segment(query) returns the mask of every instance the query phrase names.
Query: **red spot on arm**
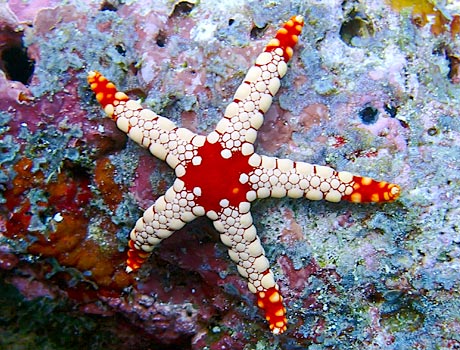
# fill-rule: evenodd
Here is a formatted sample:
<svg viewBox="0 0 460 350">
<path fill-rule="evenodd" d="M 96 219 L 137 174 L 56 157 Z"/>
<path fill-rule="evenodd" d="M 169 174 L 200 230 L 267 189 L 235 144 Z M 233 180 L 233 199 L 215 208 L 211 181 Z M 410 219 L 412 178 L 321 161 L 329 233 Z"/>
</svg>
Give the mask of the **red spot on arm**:
<svg viewBox="0 0 460 350">
<path fill-rule="evenodd" d="M 398 185 L 390 183 L 384 181 L 380 182 L 367 177 L 355 176 L 354 175 L 353 180 L 355 183 L 353 187 L 354 189 L 352 193 L 348 195 L 343 196 L 342 200 L 347 200 L 353 202 L 390 202 L 395 200 L 399 197 L 400 193 L 400 188 Z"/>
<path fill-rule="evenodd" d="M 100 73 L 95 71 L 89 73 L 87 79 L 89 84 L 91 88 L 95 94 L 96 98 L 103 108 L 110 104 L 115 106 L 115 101 L 128 100 L 128 98 L 116 98 L 116 94 L 118 91 L 115 85 L 106 78 Z"/>
<path fill-rule="evenodd" d="M 134 271 L 139 269 L 150 254 L 143 251 L 141 251 L 135 248 L 134 243 L 131 239 L 128 244 L 129 246 L 128 257 L 126 261 L 127 267 L 127 271 L 129 272 Z"/>
<path fill-rule="evenodd" d="M 292 49 L 296 44 L 298 40 L 298 36 L 301 32 L 304 22 L 302 16 L 293 16 L 289 21 L 285 23 L 281 29 L 279 29 L 274 39 L 266 46 L 265 51 L 269 52 L 273 51 L 279 47 L 283 50 L 283 54 L 285 62 L 289 61 L 292 55 Z"/>
<path fill-rule="evenodd" d="M 274 286 L 265 291 L 257 293 L 257 303 L 259 307 L 265 311 L 266 319 L 268 321 L 270 329 L 273 333 L 278 334 L 283 333 L 287 327 L 286 310 L 283 304 L 283 299 L 278 290 Z"/>
</svg>

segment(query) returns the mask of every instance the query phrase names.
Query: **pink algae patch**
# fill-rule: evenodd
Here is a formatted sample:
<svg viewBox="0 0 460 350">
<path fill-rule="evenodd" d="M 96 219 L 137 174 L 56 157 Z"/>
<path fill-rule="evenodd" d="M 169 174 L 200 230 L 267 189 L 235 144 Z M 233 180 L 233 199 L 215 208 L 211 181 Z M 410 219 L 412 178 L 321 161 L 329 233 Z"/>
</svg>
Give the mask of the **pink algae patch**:
<svg viewBox="0 0 460 350">
<path fill-rule="evenodd" d="M 306 129 L 310 129 L 312 126 L 320 124 L 322 120 L 326 120 L 329 116 L 329 111 L 326 105 L 319 103 L 314 103 L 304 108 L 299 118 L 299 123 Z"/>
<path fill-rule="evenodd" d="M 289 144 L 292 138 L 293 128 L 289 121 L 290 117 L 290 113 L 284 113 L 280 107 L 276 105 L 272 105 L 265 115 L 264 118 L 264 123 L 260 130 L 258 137 L 259 144 L 266 152 L 274 153 L 283 145 Z"/>
</svg>

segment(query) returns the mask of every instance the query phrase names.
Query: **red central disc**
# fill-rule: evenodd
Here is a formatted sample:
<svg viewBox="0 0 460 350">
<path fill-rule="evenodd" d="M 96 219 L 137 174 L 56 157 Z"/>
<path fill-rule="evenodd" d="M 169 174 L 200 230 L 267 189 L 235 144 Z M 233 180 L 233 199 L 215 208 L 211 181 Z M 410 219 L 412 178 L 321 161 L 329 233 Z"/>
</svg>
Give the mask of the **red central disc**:
<svg viewBox="0 0 460 350">
<path fill-rule="evenodd" d="M 249 185 L 240 183 L 239 178 L 242 173 L 248 173 L 254 169 L 248 162 L 249 156 L 245 156 L 239 152 L 234 152 L 230 158 L 226 159 L 221 156 L 222 146 L 219 142 L 212 144 L 207 141 L 204 145 L 198 149 L 197 156 L 202 158 L 200 165 L 194 165 L 191 161 L 186 167 L 186 174 L 179 178 L 185 183 L 186 190 L 191 191 L 196 187 L 201 188 L 201 196 L 194 200 L 197 204 L 204 207 L 206 211 L 212 210 L 219 212 L 221 208 L 219 202 L 223 199 L 227 199 L 231 205 L 237 207 L 241 202 L 246 201 L 246 194 L 250 189 Z"/>
</svg>

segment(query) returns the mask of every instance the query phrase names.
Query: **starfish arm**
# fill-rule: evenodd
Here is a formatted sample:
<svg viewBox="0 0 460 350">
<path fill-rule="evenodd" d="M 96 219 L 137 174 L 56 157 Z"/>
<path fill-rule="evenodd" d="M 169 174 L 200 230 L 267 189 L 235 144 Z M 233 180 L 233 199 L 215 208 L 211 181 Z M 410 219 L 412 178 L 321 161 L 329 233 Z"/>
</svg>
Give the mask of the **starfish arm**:
<svg viewBox="0 0 460 350">
<path fill-rule="evenodd" d="M 172 187 L 167 190 L 164 196 L 159 197 L 153 205 L 146 210 L 141 218 L 139 218 L 130 234 L 129 248 L 127 263 L 127 272 L 137 270 L 148 257 L 153 249 L 157 245 L 164 239 L 183 227 L 188 222 L 192 221 L 198 216 L 204 216 L 204 208 L 195 203 L 196 198 L 195 194 L 185 189 L 183 181 L 177 178 Z"/>
<path fill-rule="evenodd" d="M 130 138 L 143 147 L 148 149 L 156 157 L 167 162 L 174 170 L 180 163 L 183 166 L 195 156 L 198 148 L 204 144 L 206 138 L 196 134 L 184 128 L 177 127 L 173 122 L 166 118 L 159 116 L 149 109 L 145 109 L 136 101 L 130 99 L 125 93 L 118 91 L 114 84 L 108 80 L 98 72 L 93 71 L 88 74 L 88 82 L 107 115 L 111 117 L 116 123 L 119 129 L 126 133 Z"/>
<path fill-rule="evenodd" d="M 296 44 L 303 25 L 303 16 L 294 16 L 279 29 L 275 37 L 269 42 L 264 51 L 256 59 L 254 66 L 250 68 L 242 83 L 237 90 L 233 98 L 233 102 L 228 105 L 225 111 L 224 116 L 218 123 L 214 132 L 210 135 L 212 139 L 217 139 L 221 142 L 222 146 L 232 152 L 240 150 L 246 155 L 254 153 L 253 145 L 256 139 L 257 131 L 263 123 L 263 115 L 271 105 L 273 96 L 277 93 L 280 86 L 280 79 L 285 75 L 287 68 L 287 63 L 292 56 L 293 48 Z"/>
<path fill-rule="evenodd" d="M 295 162 L 290 160 L 253 154 L 248 161 L 256 168 L 245 176 L 252 190 L 251 195 L 256 198 L 274 197 L 278 198 L 286 196 L 293 198 L 305 197 L 311 200 L 319 200 L 324 199 L 331 202 L 337 202 L 344 200 L 355 202 L 382 202 L 393 201 L 399 197 L 400 190 L 399 186 L 384 181 L 380 182 L 367 177 L 357 176 L 345 171 L 339 172 L 329 167 L 300 162 Z"/>
<path fill-rule="evenodd" d="M 237 269 L 242 276 L 248 279 L 248 286 L 250 291 L 257 295 L 257 300 L 258 306 L 264 310 L 272 332 L 276 334 L 284 332 L 287 324 L 286 311 L 282 301 L 282 297 L 279 292 L 279 288 L 275 281 L 274 276 L 269 266 L 269 262 L 259 239 L 249 211 L 249 202 L 238 207 L 228 206 L 223 209 L 214 221 L 215 228 L 219 231 L 222 242 L 228 247 L 230 257 L 237 265 Z"/>
</svg>

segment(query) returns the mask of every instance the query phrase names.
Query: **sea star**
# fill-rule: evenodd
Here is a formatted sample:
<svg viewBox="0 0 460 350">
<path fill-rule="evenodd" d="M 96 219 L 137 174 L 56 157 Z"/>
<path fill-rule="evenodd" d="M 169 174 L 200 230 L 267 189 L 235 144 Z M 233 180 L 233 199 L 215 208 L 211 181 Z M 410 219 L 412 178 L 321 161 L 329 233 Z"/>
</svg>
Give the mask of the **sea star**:
<svg viewBox="0 0 460 350">
<path fill-rule="evenodd" d="M 173 185 L 147 209 L 131 231 L 127 264 L 127 272 L 138 269 L 147 258 L 156 245 L 196 217 L 205 215 L 212 220 L 223 242 L 229 249 L 230 258 L 236 263 L 239 273 L 248 280 L 249 290 L 257 295 L 257 303 L 265 312 L 270 329 L 276 334 L 284 332 L 287 324 L 286 313 L 282 297 L 255 229 L 250 211 L 252 202 L 259 198 L 288 196 L 292 198 L 306 197 L 311 200 L 366 202 L 379 202 L 392 201 L 398 197 L 400 190 L 397 185 L 353 175 L 348 172 L 339 172 L 329 167 L 259 155 L 253 150 L 257 132 L 263 122 L 263 118 L 280 86 L 280 80 L 286 73 L 287 63 L 291 57 L 303 25 L 303 16 L 294 16 L 281 28 L 258 57 L 234 95 L 233 101 L 227 106 L 224 116 L 208 136 L 198 135 L 143 107 L 124 93 L 117 91 L 116 86 L 98 72 L 89 72 L 88 81 L 103 109 L 129 137 L 174 169 L 176 178 Z"/>
</svg>

